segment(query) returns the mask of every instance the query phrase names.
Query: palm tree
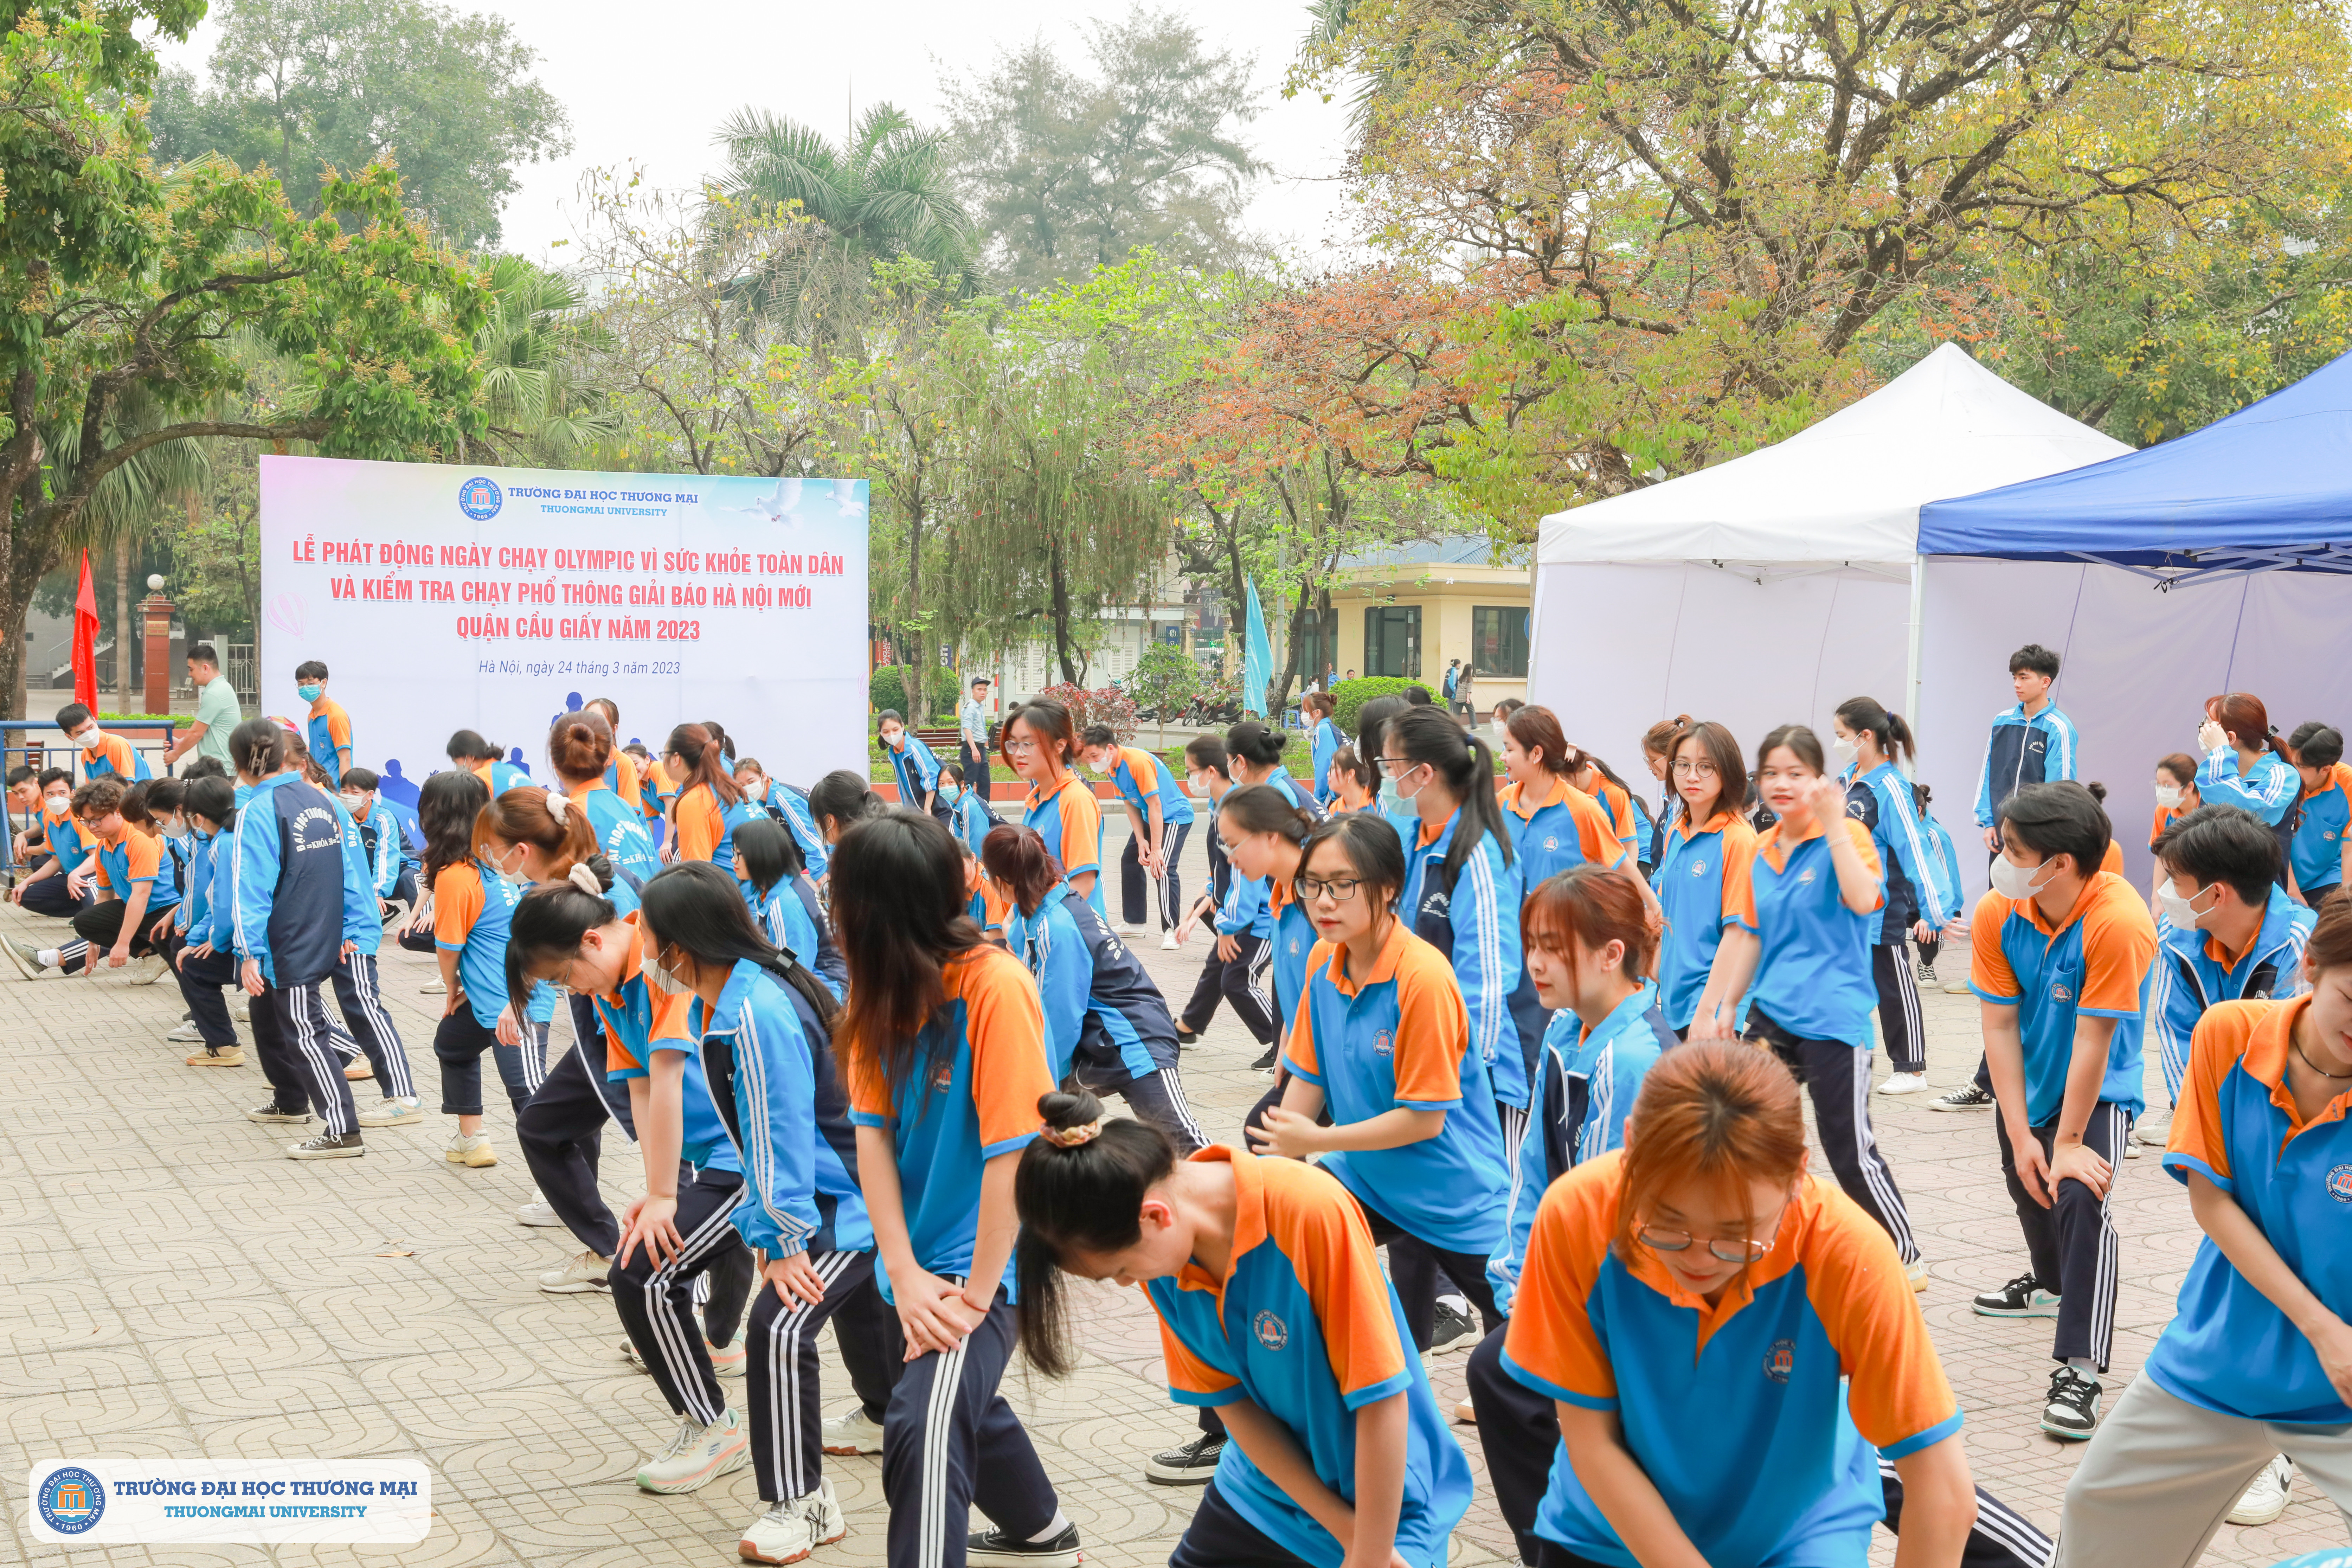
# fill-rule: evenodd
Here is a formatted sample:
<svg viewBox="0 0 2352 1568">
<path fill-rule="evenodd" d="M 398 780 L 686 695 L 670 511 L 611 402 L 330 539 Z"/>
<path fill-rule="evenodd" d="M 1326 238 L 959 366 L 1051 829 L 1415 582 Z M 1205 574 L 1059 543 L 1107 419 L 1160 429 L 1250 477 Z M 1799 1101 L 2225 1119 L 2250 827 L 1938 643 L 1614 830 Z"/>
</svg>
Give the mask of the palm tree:
<svg viewBox="0 0 2352 1568">
<path fill-rule="evenodd" d="M 945 133 L 923 129 L 898 109 L 886 103 L 868 108 L 845 142 L 837 146 L 809 126 L 755 107 L 740 110 L 722 125 L 714 140 L 725 149 L 727 166 L 718 184 L 722 193 L 741 205 L 770 209 L 791 204 L 825 226 L 832 248 L 863 279 L 874 261 L 910 256 L 928 264 L 938 280 L 953 294 L 969 291 L 974 239 L 973 222 L 951 187 Z"/>
<path fill-rule="evenodd" d="M 476 346 L 484 365 L 483 387 L 494 438 L 526 466 L 560 466 L 574 451 L 614 433 L 618 426 L 592 392 L 579 385 L 576 372 L 581 353 L 601 346 L 607 334 L 590 311 L 586 292 L 575 279 L 520 257 L 500 255 L 491 260 L 487 275 L 493 300 L 490 316 L 477 334 Z M 493 461 L 499 455 L 486 446 L 477 456 Z"/>
</svg>

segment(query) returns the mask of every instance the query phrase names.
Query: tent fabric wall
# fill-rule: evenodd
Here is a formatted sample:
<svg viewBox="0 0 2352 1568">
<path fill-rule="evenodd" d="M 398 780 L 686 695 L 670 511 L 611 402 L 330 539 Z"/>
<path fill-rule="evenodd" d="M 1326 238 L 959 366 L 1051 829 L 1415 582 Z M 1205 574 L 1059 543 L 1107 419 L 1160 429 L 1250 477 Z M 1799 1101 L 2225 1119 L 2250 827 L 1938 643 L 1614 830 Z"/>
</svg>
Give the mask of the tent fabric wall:
<svg viewBox="0 0 2352 1568">
<path fill-rule="evenodd" d="M 1656 720 L 1682 712 L 1727 723 L 1747 746 L 1781 722 L 1806 721 L 1826 733 L 1831 712 L 1843 700 L 1866 692 L 1899 708 L 1906 672 L 1909 584 L 1856 571 L 1766 579 L 1693 563 L 1568 563 L 1540 566 L 1529 700 L 1555 709 L 1570 741 L 1598 752 L 1628 782 L 1652 792 L 1639 738 Z"/>
<path fill-rule="evenodd" d="M 2062 673 L 2054 699 L 2081 733 L 2077 776 L 2109 785 L 2108 806 L 2132 880 L 2145 889 L 2153 866 L 2147 848 L 2154 763 L 2166 753 L 2191 752 L 2205 699 L 2219 692 L 2245 689 L 2262 698 L 2282 735 L 2307 718 L 2347 723 L 2341 671 L 2352 663 L 2352 624 L 2341 613 L 2344 587 L 2326 575 L 2294 573 L 2240 574 L 2164 594 L 2141 576 L 2105 565 L 1930 557 L 1924 577 L 1920 780 L 1932 787 L 1934 810 L 1956 841 L 1971 901 L 1986 889 L 1986 858 L 1971 811 L 1990 719 L 2014 702 L 2006 669 L 2010 653 L 2037 641 L 2061 653 Z"/>
</svg>

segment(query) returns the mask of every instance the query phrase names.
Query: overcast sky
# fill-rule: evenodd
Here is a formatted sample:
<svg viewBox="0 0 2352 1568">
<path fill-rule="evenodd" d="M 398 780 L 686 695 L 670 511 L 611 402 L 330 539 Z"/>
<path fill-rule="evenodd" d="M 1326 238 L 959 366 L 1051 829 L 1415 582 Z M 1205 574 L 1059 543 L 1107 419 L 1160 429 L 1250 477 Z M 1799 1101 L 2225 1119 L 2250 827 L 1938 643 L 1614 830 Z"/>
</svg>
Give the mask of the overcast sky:
<svg viewBox="0 0 2352 1568">
<path fill-rule="evenodd" d="M 992 5 L 914 0 L 887 5 L 762 3 L 759 0 L 674 0 L 652 6 L 581 5 L 577 0 L 454 0 L 459 9 L 500 13 L 540 57 L 536 73 L 571 113 L 575 151 L 562 161 L 523 167 L 520 189 L 502 214 L 507 248 L 548 260 L 548 242 L 571 236 L 574 191 L 583 169 L 640 163 L 658 185 L 688 188 L 718 165 L 711 132 L 735 108 L 752 103 L 812 123 L 837 139 L 851 108 L 887 99 L 929 122 L 939 118 L 938 83 L 943 70 L 969 74 L 988 65 L 998 49 L 1042 33 L 1074 63 L 1081 62 L 1080 24 L 1124 15 L 1124 1 L 1022 0 Z M 1244 132 L 1276 173 L 1259 187 L 1250 224 L 1303 261 L 1341 232 L 1345 205 L 1334 177 L 1345 133 L 1345 103 L 1279 97 L 1278 89 L 1307 20 L 1297 0 L 1189 0 L 1181 6 L 1210 44 L 1254 58 L 1264 112 Z M 203 73 L 215 31 L 209 23 L 187 45 L 166 47 L 164 58 Z"/>
</svg>

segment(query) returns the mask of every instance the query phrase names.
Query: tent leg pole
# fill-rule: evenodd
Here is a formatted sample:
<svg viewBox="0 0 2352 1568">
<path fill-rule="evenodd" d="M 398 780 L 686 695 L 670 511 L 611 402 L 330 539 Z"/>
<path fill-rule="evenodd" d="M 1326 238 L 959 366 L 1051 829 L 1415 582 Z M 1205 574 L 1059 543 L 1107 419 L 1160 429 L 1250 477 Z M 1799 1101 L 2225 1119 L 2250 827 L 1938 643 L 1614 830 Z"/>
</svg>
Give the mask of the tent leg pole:
<svg viewBox="0 0 2352 1568">
<path fill-rule="evenodd" d="M 1924 606 L 1924 558 L 1915 553 L 1910 574 L 1910 596 L 1907 635 L 1906 692 L 1906 718 L 1914 734 L 1923 733 L 1921 706 L 1923 610 Z"/>
</svg>

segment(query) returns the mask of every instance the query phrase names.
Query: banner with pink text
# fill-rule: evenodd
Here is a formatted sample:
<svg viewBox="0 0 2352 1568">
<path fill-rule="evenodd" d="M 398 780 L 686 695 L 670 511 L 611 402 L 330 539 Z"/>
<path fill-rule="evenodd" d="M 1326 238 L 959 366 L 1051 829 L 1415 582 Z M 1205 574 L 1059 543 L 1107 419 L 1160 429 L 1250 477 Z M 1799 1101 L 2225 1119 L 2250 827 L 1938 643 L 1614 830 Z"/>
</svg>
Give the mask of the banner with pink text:
<svg viewBox="0 0 2352 1568">
<path fill-rule="evenodd" d="M 260 475 L 261 626 L 257 628 L 261 710 L 306 722 L 295 669 L 309 660 L 328 666 L 325 695 L 351 715 L 354 763 L 381 773 L 387 795 L 413 805 L 418 780 L 445 767 L 451 733 L 472 729 L 543 782 L 546 734 L 558 715 L 603 696 L 620 707 L 619 742 L 640 739 L 656 756 L 674 724 L 718 721 L 740 757 L 757 757 L 771 774 L 803 787 L 835 767 L 864 767 L 866 697 L 867 492 L 866 481 L 603 473 L 264 457 Z"/>
</svg>

